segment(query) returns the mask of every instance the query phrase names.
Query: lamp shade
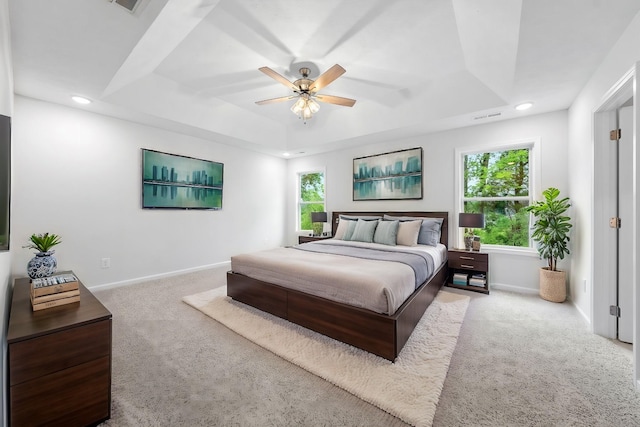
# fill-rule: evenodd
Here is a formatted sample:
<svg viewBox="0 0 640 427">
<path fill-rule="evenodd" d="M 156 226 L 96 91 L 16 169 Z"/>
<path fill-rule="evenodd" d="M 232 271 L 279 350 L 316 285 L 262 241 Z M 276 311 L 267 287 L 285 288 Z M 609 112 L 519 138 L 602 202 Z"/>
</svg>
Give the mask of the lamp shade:
<svg viewBox="0 0 640 427">
<path fill-rule="evenodd" d="M 312 212 L 311 215 L 311 222 L 314 223 L 326 223 L 327 221 L 327 213 L 325 212 Z"/>
<path fill-rule="evenodd" d="M 459 213 L 459 227 L 472 228 L 484 228 L 485 225 L 484 216 L 483 214 L 471 213 Z"/>
</svg>

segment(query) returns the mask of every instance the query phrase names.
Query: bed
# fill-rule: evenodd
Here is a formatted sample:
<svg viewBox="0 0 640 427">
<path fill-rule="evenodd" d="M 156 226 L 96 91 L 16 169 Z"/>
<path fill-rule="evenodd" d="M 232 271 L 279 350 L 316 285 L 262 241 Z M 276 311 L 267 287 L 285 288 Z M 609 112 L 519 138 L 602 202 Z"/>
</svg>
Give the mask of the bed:
<svg viewBox="0 0 640 427">
<path fill-rule="evenodd" d="M 234 270 L 234 264 L 239 271 L 241 256 L 232 257 L 232 270 L 227 273 L 227 295 L 236 300 L 377 355 L 389 360 L 395 360 L 426 310 L 446 281 L 448 273 L 448 264 L 446 260 L 446 248 L 448 241 L 448 212 L 333 212 L 332 217 L 332 236 L 336 235 L 341 217 L 382 217 L 386 216 L 401 217 L 442 218 L 439 246 L 444 245 L 445 250 L 441 262 L 433 267 L 433 271 L 429 278 L 422 283 L 417 283 L 414 291 L 409 292 L 409 296 L 387 310 L 360 306 L 352 301 L 341 301 L 291 288 L 286 284 L 277 284 L 263 276 L 253 274 L 245 268 L 249 273 L 242 274 Z M 304 286 L 310 282 L 316 268 L 310 268 L 307 273 L 293 275 L 290 280 Z M 305 249 L 304 257 L 314 256 L 311 252 L 322 245 L 307 242 Z M 274 251 L 295 251 L 296 248 L 280 248 Z M 339 242 L 323 241 L 318 243 L 328 242 L 332 247 Z M 363 260 L 359 262 L 382 263 L 379 261 Z"/>
</svg>

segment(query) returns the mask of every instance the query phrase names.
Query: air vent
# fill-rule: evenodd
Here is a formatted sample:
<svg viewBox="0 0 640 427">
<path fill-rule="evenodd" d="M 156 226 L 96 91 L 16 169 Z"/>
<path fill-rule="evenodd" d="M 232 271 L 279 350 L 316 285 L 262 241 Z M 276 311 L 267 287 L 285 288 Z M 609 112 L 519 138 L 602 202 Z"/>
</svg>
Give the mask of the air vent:
<svg viewBox="0 0 640 427">
<path fill-rule="evenodd" d="M 115 0 L 115 3 L 125 8 L 131 12 L 133 13 L 137 4 L 140 0 Z"/>
<path fill-rule="evenodd" d="M 494 112 L 496 113 L 491 113 L 479 116 L 472 117 L 474 121 L 478 120 L 482 120 L 487 119 L 499 117 L 501 116 L 501 112 Z"/>
</svg>

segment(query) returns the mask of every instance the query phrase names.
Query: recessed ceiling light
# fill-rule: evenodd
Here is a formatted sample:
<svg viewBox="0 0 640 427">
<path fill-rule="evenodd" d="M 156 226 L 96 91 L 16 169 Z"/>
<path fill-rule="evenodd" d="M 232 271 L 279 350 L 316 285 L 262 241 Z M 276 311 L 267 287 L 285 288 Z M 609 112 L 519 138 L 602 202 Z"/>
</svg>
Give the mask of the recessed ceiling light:
<svg viewBox="0 0 640 427">
<path fill-rule="evenodd" d="M 525 102 L 515 106 L 515 109 L 521 111 L 527 110 L 533 106 L 533 103 L 531 102 Z"/>
<path fill-rule="evenodd" d="M 91 103 L 91 100 L 88 99 L 80 96 L 72 96 L 71 99 L 80 104 L 86 105 Z"/>
<path fill-rule="evenodd" d="M 286 152 L 282 154 L 283 156 L 288 157 L 290 156 L 290 153 Z"/>
</svg>

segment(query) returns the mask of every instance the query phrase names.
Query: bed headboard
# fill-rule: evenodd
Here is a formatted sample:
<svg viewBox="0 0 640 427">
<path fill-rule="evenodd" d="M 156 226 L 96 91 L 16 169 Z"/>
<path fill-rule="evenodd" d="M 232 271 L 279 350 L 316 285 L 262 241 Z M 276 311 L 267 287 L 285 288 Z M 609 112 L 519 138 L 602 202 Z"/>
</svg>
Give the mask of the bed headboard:
<svg viewBox="0 0 640 427">
<path fill-rule="evenodd" d="M 381 216 L 385 215 L 398 216 L 425 217 L 434 218 L 443 218 L 440 243 L 441 243 L 448 247 L 448 212 L 432 212 L 420 211 L 416 212 L 414 211 L 410 212 L 400 211 L 389 211 L 385 212 L 332 212 L 332 235 L 335 235 L 339 220 L 339 216 L 342 215 L 368 216 L 370 215 Z"/>
</svg>

